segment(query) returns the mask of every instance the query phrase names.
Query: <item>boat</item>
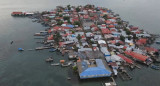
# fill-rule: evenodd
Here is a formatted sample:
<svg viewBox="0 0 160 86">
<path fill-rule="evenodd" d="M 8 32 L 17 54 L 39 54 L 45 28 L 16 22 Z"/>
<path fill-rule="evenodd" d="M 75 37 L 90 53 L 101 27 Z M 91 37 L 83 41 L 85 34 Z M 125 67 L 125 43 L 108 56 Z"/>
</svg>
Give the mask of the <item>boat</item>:
<svg viewBox="0 0 160 86">
<path fill-rule="evenodd" d="M 117 86 L 117 85 L 113 77 L 111 77 L 111 81 L 109 82 L 102 83 L 102 86 Z"/>
<path fill-rule="evenodd" d="M 160 66 L 157 66 L 152 64 L 151 67 L 152 69 L 159 70 L 160 68 Z"/>
<path fill-rule="evenodd" d="M 53 58 L 51 57 L 50 57 L 46 59 L 46 62 L 53 62 Z"/>
<path fill-rule="evenodd" d="M 156 44 L 160 44 L 160 41 L 156 41 Z"/>
<path fill-rule="evenodd" d="M 11 44 L 13 44 L 13 41 L 11 41 Z"/>
<path fill-rule="evenodd" d="M 24 51 L 24 49 L 22 48 L 18 48 L 18 51 Z"/>
<path fill-rule="evenodd" d="M 59 63 L 54 63 L 50 65 L 56 66 L 59 66 L 61 64 Z"/>
<path fill-rule="evenodd" d="M 57 49 L 52 48 L 49 50 L 49 52 L 53 52 L 57 50 Z"/>
</svg>

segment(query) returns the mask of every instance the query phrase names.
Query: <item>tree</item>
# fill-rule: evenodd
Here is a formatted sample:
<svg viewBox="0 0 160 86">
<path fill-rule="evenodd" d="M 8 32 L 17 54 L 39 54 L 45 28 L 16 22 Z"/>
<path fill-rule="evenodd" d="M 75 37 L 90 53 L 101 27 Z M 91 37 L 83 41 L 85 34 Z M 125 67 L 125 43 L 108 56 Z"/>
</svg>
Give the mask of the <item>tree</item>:
<svg viewBox="0 0 160 86">
<path fill-rule="evenodd" d="M 75 25 L 76 25 L 80 26 L 80 22 L 79 21 L 75 21 L 74 24 Z"/>
<path fill-rule="evenodd" d="M 57 25 L 61 25 L 65 22 L 62 21 L 59 21 L 58 20 Z"/>
<path fill-rule="evenodd" d="M 76 31 L 72 31 L 72 34 L 76 33 L 74 32 Z"/>
<path fill-rule="evenodd" d="M 77 12 L 80 12 L 80 8 L 78 6 L 76 9 Z"/>
<path fill-rule="evenodd" d="M 125 37 L 121 35 L 120 38 L 120 40 L 124 42 L 125 41 Z"/>
<path fill-rule="evenodd" d="M 59 17 L 62 17 L 64 15 L 60 14 Z"/>
<path fill-rule="evenodd" d="M 106 20 L 108 19 L 108 16 L 106 14 L 102 17 Z"/>
<path fill-rule="evenodd" d="M 67 5 L 68 10 L 72 10 L 71 9 L 70 5 Z"/>
<path fill-rule="evenodd" d="M 77 72 L 78 69 L 77 66 L 73 66 L 73 71 L 76 72 Z"/>
<path fill-rule="evenodd" d="M 128 36 L 128 40 L 131 40 L 132 37 L 130 36 Z"/>
<path fill-rule="evenodd" d="M 64 16 L 63 19 L 66 20 L 70 20 L 70 17 L 66 16 Z"/>
<path fill-rule="evenodd" d="M 78 34 L 77 38 L 80 42 L 81 38 L 80 34 Z"/>
<path fill-rule="evenodd" d="M 55 41 L 58 45 L 61 38 L 62 40 L 62 37 L 59 32 L 56 32 L 54 38 Z"/>
<path fill-rule="evenodd" d="M 126 33 L 127 35 L 131 35 L 131 31 L 127 30 Z"/>
<path fill-rule="evenodd" d="M 116 22 L 119 24 L 117 25 L 122 25 L 124 23 L 120 21 Z"/>
</svg>

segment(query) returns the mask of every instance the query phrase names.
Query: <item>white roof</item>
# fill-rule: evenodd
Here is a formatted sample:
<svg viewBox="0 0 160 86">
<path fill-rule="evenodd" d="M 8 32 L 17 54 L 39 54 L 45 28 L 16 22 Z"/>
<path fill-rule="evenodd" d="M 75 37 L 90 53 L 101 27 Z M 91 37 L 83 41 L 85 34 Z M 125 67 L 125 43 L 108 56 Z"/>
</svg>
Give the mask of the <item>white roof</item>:
<svg viewBox="0 0 160 86">
<path fill-rule="evenodd" d="M 111 86 L 111 83 L 105 83 L 105 86 Z"/>
<path fill-rule="evenodd" d="M 120 57 L 116 55 L 112 55 L 111 58 L 112 61 L 121 61 L 121 57 Z"/>
<path fill-rule="evenodd" d="M 107 43 L 103 40 L 98 40 L 98 43 L 101 44 L 105 44 Z"/>
</svg>

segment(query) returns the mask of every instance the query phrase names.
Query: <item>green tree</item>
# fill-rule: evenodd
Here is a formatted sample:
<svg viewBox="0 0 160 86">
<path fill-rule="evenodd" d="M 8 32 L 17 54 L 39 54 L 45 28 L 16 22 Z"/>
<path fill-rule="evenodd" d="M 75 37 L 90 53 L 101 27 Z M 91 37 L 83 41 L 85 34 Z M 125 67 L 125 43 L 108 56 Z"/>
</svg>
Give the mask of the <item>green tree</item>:
<svg viewBox="0 0 160 86">
<path fill-rule="evenodd" d="M 108 19 L 108 16 L 106 14 L 102 17 L 106 20 Z"/>
<path fill-rule="evenodd" d="M 72 31 L 72 34 L 76 33 L 74 32 L 76 31 Z"/>
<path fill-rule="evenodd" d="M 70 5 L 67 5 L 68 10 L 72 10 L 71 9 Z"/>
<path fill-rule="evenodd" d="M 70 17 L 66 16 L 64 16 L 63 19 L 66 20 L 70 20 Z"/>
<path fill-rule="evenodd" d="M 56 32 L 54 36 L 54 41 L 55 39 L 56 44 L 59 44 L 60 39 L 62 39 L 62 37 L 59 32 Z"/>
<path fill-rule="evenodd" d="M 58 20 L 57 25 L 61 25 L 65 22 L 62 21 L 59 21 Z"/>
<path fill-rule="evenodd" d="M 76 25 L 80 26 L 80 22 L 79 21 L 75 21 L 74 24 L 75 25 Z"/>
<path fill-rule="evenodd" d="M 132 37 L 130 36 L 128 36 L 128 40 L 131 40 Z"/>
<path fill-rule="evenodd" d="M 126 33 L 127 35 L 131 35 L 131 31 L 127 30 Z"/>
<path fill-rule="evenodd" d="M 125 37 L 121 35 L 120 38 L 120 40 L 124 42 L 125 41 Z"/>
<path fill-rule="evenodd" d="M 80 34 L 78 34 L 77 38 L 80 42 L 81 38 Z"/>
<path fill-rule="evenodd" d="M 77 12 L 80 12 L 80 8 L 78 6 L 76 9 Z"/>
</svg>

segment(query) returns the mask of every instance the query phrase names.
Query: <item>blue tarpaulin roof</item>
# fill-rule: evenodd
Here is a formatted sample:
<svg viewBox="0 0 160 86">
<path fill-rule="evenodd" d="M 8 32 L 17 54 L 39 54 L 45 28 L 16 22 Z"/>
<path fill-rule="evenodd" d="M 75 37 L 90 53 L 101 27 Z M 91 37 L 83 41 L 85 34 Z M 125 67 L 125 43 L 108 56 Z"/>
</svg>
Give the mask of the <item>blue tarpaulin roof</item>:
<svg viewBox="0 0 160 86">
<path fill-rule="evenodd" d="M 75 26 L 73 25 L 65 25 L 68 27 L 73 28 Z"/>
<path fill-rule="evenodd" d="M 83 67 L 82 68 L 83 72 L 81 73 L 80 74 L 80 78 L 83 79 L 92 78 L 103 77 L 107 77 L 111 76 L 111 72 L 105 68 L 105 67 L 101 59 L 96 59 L 96 61 L 97 67 L 89 67 L 88 69 L 88 66 L 86 67 L 87 64 L 84 62 L 82 64 Z"/>
<path fill-rule="evenodd" d="M 66 9 L 67 10 L 63 10 L 66 12 L 70 11 Z"/>
</svg>

